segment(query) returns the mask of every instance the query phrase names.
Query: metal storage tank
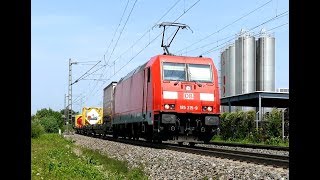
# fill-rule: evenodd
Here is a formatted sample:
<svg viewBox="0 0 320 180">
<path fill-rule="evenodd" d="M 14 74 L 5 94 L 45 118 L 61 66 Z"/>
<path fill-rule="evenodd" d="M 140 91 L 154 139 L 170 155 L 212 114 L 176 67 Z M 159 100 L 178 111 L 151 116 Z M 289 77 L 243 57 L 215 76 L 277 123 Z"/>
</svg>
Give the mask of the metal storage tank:
<svg viewBox="0 0 320 180">
<path fill-rule="evenodd" d="M 230 75 L 229 70 L 230 72 L 229 67 L 229 50 L 227 47 L 225 50 L 225 96 L 229 96 L 230 95 L 229 92 L 229 80 L 230 76 L 228 75 Z"/>
<path fill-rule="evenodd" d="M 227 76 L 226 78 L 226 50 L 224 50 L 221 52 L 220 61 L 221 69 L 220 76 L 220 80 L 221 98 L 224 97 L 226 97 L 226 82 L 227 84 L 226 80 Z M 226 112 L 228 111 L 228 107 L 226 106 L 221 106 L 220 108 L 221 112 Z"/>
<path fill-rule="evenodd" d="M 241 71 L 242 72 L 241 68 L 242 68 L 240 56 L 241 56 L 241 53 L 239 51 L 242 49 L 238 39 L 236 39 L 235 42 L 235 72 L 237 75 L 235 78 L 235 87 L 236 95 L 242 94 L 242 76 L 240 76 Z"/>
<path fill-rule="evenodd" d="M 225 52 L 224 50 L 221 54 L 221 55 L 220 59 L 221 57 L 220 63 L 221 61 L 221 72 L 220 74 L 221 84 L 220 88 L 221 86 L 221 97 L 225 97 Z"/>
<path fill-rule="evenodd" d="M 256 90 L 259 91 L 270 91 L 274 92 L 275 90 L 275 38 L 270 35 L 263 33 L 258 39 L 256 42 Z"/>
<path fill-rule="evenodd" d="M 228 77 L 229 91 L 229 96 L 232 96 L 236 94 L 235 89 L 235 76 L 236 78 L 235 71 L 235 45 L 233 44 L 229 46 L 228 51 L 229 49 L 228 54 L 228 70 L 229 68 L 228 73 L 229 73 L 228 75 L 229 79 Z"/>
<path fill-rule="evenodd" d="M 254 37 L 247 34 L 242 35 L 237 38 L 236 42 L 235 52 L 236 60 L 236 75 L 237 73 L 236 80 L 236 93 L 239 94 L 254 92 L 256 89 L 255 76 L 256 78 L 255 71 L 255 39 Z"/>
<path fill-rule="evenodd" d="M 256 66 L 255 59 L 255 37 L 254 37 L 247 33 L 243 33 L 243 30 L 240 34 L 240 35 L 236 41 L 235 42 L 235 50 L 236 66 L 235 71 L 237 75 L 235 84 L 236 88 L 236 93 L 237 95 L 242 94 L 253 92 L 256 90 L 256 82 L 255 84 L 256 78 L 255 80 L 256 76 L 255 70 Z M 250 107 L 244 107 L 240 108 L 237 108 L 246 111 L 250 110 L 254 110 L 256 108 Z"/>
</svg>

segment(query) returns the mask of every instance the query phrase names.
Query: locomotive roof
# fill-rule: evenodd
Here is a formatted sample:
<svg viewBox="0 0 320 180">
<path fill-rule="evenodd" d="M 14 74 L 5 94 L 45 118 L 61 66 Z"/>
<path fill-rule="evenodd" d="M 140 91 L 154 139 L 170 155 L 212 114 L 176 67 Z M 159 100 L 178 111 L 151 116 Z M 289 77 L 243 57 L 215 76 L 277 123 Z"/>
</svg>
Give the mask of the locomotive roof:
<svg viewBox="0 0 320 180">
<path fill-rule="evenodd" d="M 133 75 L 134 74 L 135 74 L 145 68 L 145 67 L 149 61 L 146 62 L 142 65 L 141 65 L 134 69 L 125 76 L 120 79 L 119 82 L 119 83 L 127 79 Z"/>
<path fill-rule="evenodd" d="M 169 57 L 173 58 L 171 57 L 186 58 L 200 58 L 198 57 L 183 56 L 179 56 L 165 55 L 157 55 L 153 57 L 149 60 L 143 64 L 139 66 L 131 71 L 125 76 L 120 79 L 118 83 L 119 83 L 127 79 L 133 75 L 137 73 L 145 68 L 149 62 L 153 62 L 155 60 L 160 57 Z M 209 58 L 199 57 L 203 59 L 207 59 Z"/>
</svg>

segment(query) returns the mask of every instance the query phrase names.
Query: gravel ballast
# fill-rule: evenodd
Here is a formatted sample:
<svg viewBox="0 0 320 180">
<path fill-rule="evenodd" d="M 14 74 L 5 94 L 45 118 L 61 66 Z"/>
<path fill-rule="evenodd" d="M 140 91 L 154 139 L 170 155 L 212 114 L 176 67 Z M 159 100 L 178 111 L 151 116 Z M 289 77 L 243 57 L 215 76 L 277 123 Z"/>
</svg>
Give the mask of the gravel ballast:
<svg viewBox="0 0 320 180">
<path fill-rule="evenodd" d="M 213 148 L 218 148 L 222 149 L 235 150 L 249 152 L 259 153 L 266 154 L 276 155 L 289 156 L 289 151 L 276 150 L 264 149 L 255 149 L 251 148 L 239 147 L 226 146 L 220 145 L 204 144 L 197 144 L 196 146 L 202 147 Z"/>
<path fill-rule="evenodd" d="M 149 179 L 226 179 L 289 179 L 289 170 L 286 169 L 263 165 L 259 165 L 252 163 L 243 162 L 226 159 L 205 156 L 162 149 L 156 149 L 131 145 L 95 138 L 75 134 L 73 135 L 63 135 L 68 139 L 72 139 L 76 145 L 95 150 L 99 150 L 102 154 L 106 154 L 110 157 L 120 160 L 128 162 L 129 167 L 143 167 L 144 172 L 149 175 Z"/>
</svg>

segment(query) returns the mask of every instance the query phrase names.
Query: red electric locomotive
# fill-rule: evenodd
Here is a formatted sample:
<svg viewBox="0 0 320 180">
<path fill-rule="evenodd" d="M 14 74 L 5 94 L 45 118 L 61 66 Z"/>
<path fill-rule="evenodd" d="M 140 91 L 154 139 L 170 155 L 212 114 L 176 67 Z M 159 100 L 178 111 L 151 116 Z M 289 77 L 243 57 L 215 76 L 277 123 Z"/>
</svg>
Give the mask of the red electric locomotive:
<svg viewBox="0 0 320 180">
<path fill-rule="evenodd" d="M 179 142 L 198 142 L 200 141 L 209 142 L 214 135 L 219 125 L 220 102 L 217 71 L 211 58 L 159 55 L 151 58 L 151 60 L 135 69 L 120 80 L 115 87 L 108 86 L 114 90 L 113 101 L 113 107 L 111 122 L 114 136 L 132 137 L 135 138 L 143 137 L 149 140 L 159 141 L 166 140 L 173 140 Z M 105 91 L 110 90 L 107 87 Z"/>
<path fill-rule="evenodd" d="M 168 48 L 171 45 L 163 45 L 163 40 L 161 45 L 167 53 L 152 57 L 149 61 L 133 70 L 117 82 L 112 82 L 104 89 L 103 104 L 103 124 L 92 128 L 91 126 L 85 127 L 83 133 L 87 131 L 92 134 L 98 134 L 103 135 L 112 133 L 114 137 L 121 137 L 137 139 L 144 138 L 150 141 L 159 142 L 166 140 L 171 140 L 179 143 L 186 142 L 192 145 L 198 142 L 209 142 L 218 130 L 220 110 L 220 100 L 217 70 L 211 58 L 198 57 L 176 56 L 169 53 Z M 164 27 L 164 31 L 166 26 L 180 26 L 177 30 L 186 28 L 189 26 L 178 23 L 161 23 L 159 27 Z"/>
</svg>

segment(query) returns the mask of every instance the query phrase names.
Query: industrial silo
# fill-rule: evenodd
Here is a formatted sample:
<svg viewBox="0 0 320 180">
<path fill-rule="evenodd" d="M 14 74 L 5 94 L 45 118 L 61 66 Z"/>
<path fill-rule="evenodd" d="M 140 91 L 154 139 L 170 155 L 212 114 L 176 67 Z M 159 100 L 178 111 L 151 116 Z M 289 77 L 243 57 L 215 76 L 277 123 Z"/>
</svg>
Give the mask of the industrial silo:
<svg viewBox="0 0 320 180">
<path fill-rule="evenodd" d="M 233 44 L 229 46 L 228 50 L 228 75 L 226 75 L 230 78 L 228 78 L 229 90 L 228 92 L 229 96 L 234 96 L 236 94 L 235 83 L 235 76 L 236 78 L 235 71 L 235 48 L 234 44 Z"/>
<path fill-rule="evenodd" d="M 236 95 L 235 82 L 236 82 L 235 79 L 236 75 L 235 74 L 235 46 L 233 43 L 231 46 L 230 44 L 226 50 L 226 67 L 225 65 L 226 71 L 226 92 L 227 96 L 232 96 Z M 236 110 L 236 108 L 235 106 L 231 106 L 231 110 L 232 112 Z"/>
<path fill-rule="evenodd" d="M 224 50 L 221 54 L 220 60 L 221 64 L 221 72 L 220 74 L 221 84 L 220 88 L 221 86 L 221 97 L 225 97 L 225 52 Z"/>
<path fill-rule="evenodd" d="M 236 65 L 236 69 L 235 71 L 237 75 L 236 78 L 236 94 L 241 94 L 253 92 L 256 90 L 256 82 L 255 84 L 256 78 L 255 80 L 256 75 L 255 70 L 256 66 L 255 59 L 255 38 L 249 34 L 247 33 L 241 33 L 235 43 L 235 49 Z M 255 108 L 245 108 L 243 110 L 252 110 Z"/>
<path fill-rule="evenodd" d="M 270 91 L 274 92 L 275 90 L 275 38 L 270 35 L 268 35 L 264 33 L 265 34 L 261 34 L 261 35 L 256 42 L 256 90 L 259 91 Z"/>
<path fill-rule="evenodd" d="M 225 51 L 222 51 L 220 57 L 220 67 L 221 65 L 220 74 L 220 92 L 221 92 L 220 94 L 221 98 L 225 97 L 225 79 L 224 81 L 225 77 Z M 221 106 L 220 108 L 221 112 L 225 112 L 226 111 L 226 107 L 225 106 Z"/>
<path fill-rule="evenodd" d="M 229 65 L 230 67 L 229 58 L 229 50 L 227 47 L 224 52 L 225 52 L 225 96 L 230 96 L 229 90 L 230 88 L 230 81 L 229 83 L 230 75 L 230 70 Z"/>
<path fill-rule="evenodd" d="M 240 76 L 240 73 L 242 72 L 241 68 L 242 66 L 241 62 L 242 64 L 241 57 L 240 59 L 241 54 L 240 50 L 242 49 L 240 42 L 237 38 L 235 41 L 235 72 L 237 75 L 235 78 L 235 89 L 236 95 L 238 95 L 242 94 L 242 76 Z"/>
</svg>

